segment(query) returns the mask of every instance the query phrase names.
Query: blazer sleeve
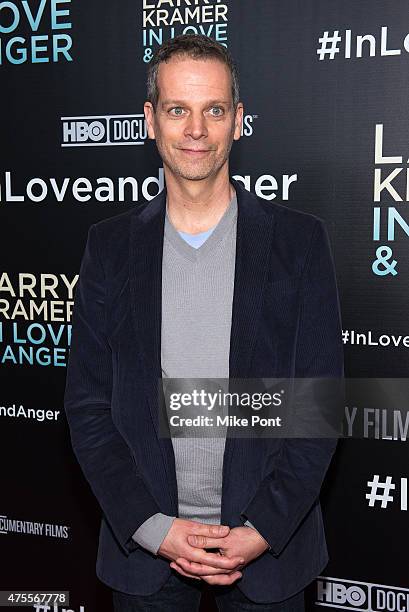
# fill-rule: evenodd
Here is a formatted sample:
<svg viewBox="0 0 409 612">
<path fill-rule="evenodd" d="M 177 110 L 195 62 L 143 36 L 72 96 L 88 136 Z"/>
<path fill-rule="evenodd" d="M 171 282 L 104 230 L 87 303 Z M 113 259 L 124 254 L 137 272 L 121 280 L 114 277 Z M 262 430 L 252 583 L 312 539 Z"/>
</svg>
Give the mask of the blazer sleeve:
<svg viewBox="0 0 409 612">
<path fill-rule="evenodd" d="M 240 514 L 251 521 L 271 547 L 270 553 L 277 557 L 284 548 L 303 519 L 319 496 L 323 480 L 337 445 L 337 438 L 284 438 L 281 442 L 281 449 L 274 469 L 264 478 L 251 501 Z M 322 220 L 318 218 L 313 230 L 301 280 L 301 306 L 295 360 L 295 378 L 318 378 L 331 377 L 342 379 L 344 375 L 344 362 L 340 310 L 335 271 L 327 230 Z"/>
<path fill-rule="evenodd" d="M 104 273 L 97 247 L 97 229 L 95 224 L 89 228 L 87 241 L 81 264 L 74 300 L 72 333 L 64 399 L 64 407 L 69 427 L 73 451 L 112 531 L 123 551 L 127 556 L 139 546 L 132 538 L 136 528 L 149 517 L 161 511 L 143 482 L 130 449 L 113 422 L 111 415 L 112 371 L 112 355 L 105 328 L 106 288 Z"/>
</svg>

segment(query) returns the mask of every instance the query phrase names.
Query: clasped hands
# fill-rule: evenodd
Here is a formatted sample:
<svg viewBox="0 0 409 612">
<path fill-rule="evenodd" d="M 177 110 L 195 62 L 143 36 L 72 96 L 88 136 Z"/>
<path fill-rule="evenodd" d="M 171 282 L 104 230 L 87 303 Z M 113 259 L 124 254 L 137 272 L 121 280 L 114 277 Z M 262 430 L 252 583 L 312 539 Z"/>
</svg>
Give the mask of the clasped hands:
<svg viewBox="0 0 409 612">
<path fill-rule="evenodd" d="M 231 528 L 226 526 L 206 524 L 185 519 L 175 518 L 158 551 L 159 555 L 171 560 L 170 566 L 182 575 L 214 585 L 230 585 L 242 576 L 241 569 L 252 560 L 260 555 L 268 548 L 268 544 L 254 528 L 246 526 Z M 210 552 L 205 549 L 220 549 L 218 553 Z"/>
</svg>

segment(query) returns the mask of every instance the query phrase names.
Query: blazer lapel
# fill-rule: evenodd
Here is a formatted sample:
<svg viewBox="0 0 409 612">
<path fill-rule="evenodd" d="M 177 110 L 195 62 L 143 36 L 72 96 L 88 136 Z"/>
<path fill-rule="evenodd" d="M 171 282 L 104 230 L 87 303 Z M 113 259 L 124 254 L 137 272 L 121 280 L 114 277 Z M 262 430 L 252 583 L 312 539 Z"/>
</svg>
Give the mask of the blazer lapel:
<svg viewBox="0 0 409 612">
<path fill-rule="evenodd" d="M 271 214 L 266 213 L 256 198 L 249 193 L 242 185 L 232 178 L 230 179 L 236 190 L 238 207 L 236 246 L 236 256 L 231 328 L 229 363 L 229 375 L 230 379 L 239 378 L 252 378 L 251 359 L 253 353 L 262 306 L 264 289 L 268 273 L 275 217 Z M 238 440 L 230 435 L 230 431 L 228 427 L 224 454 L 223 473 L 222 506 L 221 510 L 222 524 L 227 521 L 226 506 L 229 500 L 228 488 L 232 480 L 230 472 L 234 450 Z"/>
<path fill-rule="evenodd" d="M 166 188 L 141 209 L 136 208 L 131 217 L 130 248 L 129 253 L 132 318 L 146 373 L 147 393 L 152 418 L 164 457 L 174 507 L 177 512 L 177 486 L 173 446 L 170 438 L 159 438 L 159 425 L 158 380 L 161 376 L 162 261 L 164 226 L 166 207 Z M 235 271 L 229 358 L 229 378 L 242 378 L 251 377 L 250 367 L 262 305 L 263 295 L 269 264 L 274 222 L 274 215 L 267 213 L 259 201 L 231 176 L 230 181 L 236 189 L 238 209 Z M 235 441 L 229 434 L 228 429 L 223 462 L 223 483 L 228 482 Z M 222 503 L 222 515 L 226 499 Z"/>
<path fill-rule="evenodd" d="M 229 372 L 230 378 L 248 378 L 250 365 L 261 309 L 264 288 L 267 276 L 271 248 L 274 216 L 266 213 L 258 201 L 241 185 L 234 179 L 230 178 L 236 190 L 238 207 L 236 246 L 236 257 L 229 361 Z"/>
<path fill-rule="evenodd" d="M 139 341 L 146 372 L 147 378 L 157 379 L 161 374 L 160 350 L 161 313 L 162 258 L 164 225 L 166 208 L 166 188 L 139 211 L 136 207 L 131 216 L 130 246 L 129 247 L 130 281 L 133 321 L 137 337 Z"/>
<path fill-rule="evenodd" d="M 159 424 L 159 412 L 164 406 L 159 401 L 159 381 L 162 377 L 161 372 L 161 329 L 162 307 L 162 261 L 167 187 L 145 206 L 136 209 L 131 216 L 129 256 L 129 269 L 132 318 L 145 372 L 145 388 L 152 420 L 161 449 L 167 474 L 168 489 L 174 514 L 178 513 L 177 484 L 173 446 L 170 438 L 160 437 Z"/>
</svg>

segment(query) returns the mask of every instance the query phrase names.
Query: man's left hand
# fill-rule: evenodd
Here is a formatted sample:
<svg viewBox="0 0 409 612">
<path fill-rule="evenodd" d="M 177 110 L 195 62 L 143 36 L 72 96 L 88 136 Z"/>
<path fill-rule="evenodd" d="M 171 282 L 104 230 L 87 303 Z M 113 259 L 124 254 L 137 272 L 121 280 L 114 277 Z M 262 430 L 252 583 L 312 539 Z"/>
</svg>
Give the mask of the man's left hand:
<svg viewBox="0 0 409 612">
<path fill-rule="evenodd" d="M 228 557 L 243 557 L 244 563 L 236 569 L 242 568 L 251 561 L 262 554 L 269 546 L 262 536 L 254 529 L 248 526 L 244 526 L 231 529 L 228 535 L 223 538 L 214 538 L 198 535 L 188 535 L 188 541 L 191 546 L 204 549 L 211 548 L 218 548 L 221 554 Z M 170 564 L 172 568 L 179 572 L 180 574 L 191 577 L 199 577 L 210 584 L 225 584 L 226 574 L 223 570 L 216 569 L 206 565 L 194 562 L 190 562 L 186 559 L 180 557 Z"/>
</svg>

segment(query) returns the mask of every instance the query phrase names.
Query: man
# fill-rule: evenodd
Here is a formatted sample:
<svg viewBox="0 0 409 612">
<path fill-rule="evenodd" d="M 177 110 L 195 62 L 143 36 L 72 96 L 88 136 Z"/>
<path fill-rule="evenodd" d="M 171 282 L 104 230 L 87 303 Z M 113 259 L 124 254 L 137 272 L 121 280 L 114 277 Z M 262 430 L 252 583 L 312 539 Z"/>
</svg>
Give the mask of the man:
<svg viewBox="0 0 409 612">
<path fill-rule="evenodd" d="M 232 142 L 240 137 L 243 114 L 236 69 L 227 49 L 205 36 L 182 35 L 159 47 L 148 68 L 148 99 L 144 107 L 150 140 L 154 138 L 164 166 L 166 188 L 151 201 L 90 227 L 76 292 L 65 404 L 74 452 L 103 511 L 97 562 L 97 576 L 113 589 L 115 610 L 198 610 L 202 584 L 213 590 L 220 610 L 304 610 L 304 589 L 329 562 L 318 495 L 336 444 L 336 439 L 236 439 L 230 436 L 210 439 L 166 438 L 159 434 L 158 378 L 183 378 L 342 377 L 343 361 L 339 307 L 333 262 L 326 229 L 320 218 L 253 196 L 230 176 L 228 163 Z"/>
</svg>

